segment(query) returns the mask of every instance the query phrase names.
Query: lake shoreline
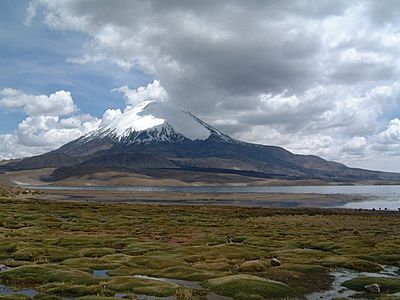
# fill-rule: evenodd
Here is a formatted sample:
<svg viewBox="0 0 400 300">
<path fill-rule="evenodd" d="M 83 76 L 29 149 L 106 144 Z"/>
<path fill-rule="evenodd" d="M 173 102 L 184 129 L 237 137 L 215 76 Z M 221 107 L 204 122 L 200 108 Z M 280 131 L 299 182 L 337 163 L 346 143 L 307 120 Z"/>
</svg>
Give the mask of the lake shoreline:
<svg viewBox="0 0 400 300">
<path fill-rule="evenodd" d="M 253 208 L 280 208 L 287 209 L 306 208 L 339 209 L 349 203 L 368 201 L 369 197 L 364 195 L 325 194 L 271 193 L 196 193 L 174 192 L 135 192 L 113 191 L 67 190 L 39 190 L 43 195 L 28 195 L 27 198 L 38 201 L 69 202 L 112 204 L 148 205 L 179 206 L 211 206 Z"/>
</svg>

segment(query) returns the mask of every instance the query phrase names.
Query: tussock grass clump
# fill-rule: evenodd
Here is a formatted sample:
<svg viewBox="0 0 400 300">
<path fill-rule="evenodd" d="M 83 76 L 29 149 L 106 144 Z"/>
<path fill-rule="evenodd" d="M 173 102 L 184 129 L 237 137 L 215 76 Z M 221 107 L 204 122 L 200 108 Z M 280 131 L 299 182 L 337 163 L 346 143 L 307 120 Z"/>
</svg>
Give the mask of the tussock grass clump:
<svg viewBox="0 0 400 300">
<path fill-rule="evenodd" d="M 246 261 L 241 264 L 239 268 L 239 271 L 242 272 L 261 272 L 266 270 L 267 269 L 267 265 L 265 261 L 257 260 L 253 260 L 249 261 Z"/>
<path fill-rule="evenodd" d="M 279 299 L 289 297 L 293 292 L 287 285 L 282 283 L 255 276 L 247 275 L 235 275 L 226 277 L 211 279 L 204 282 L 203 286 L 212 290 L 222 295 L 233 297 L 240 300 L 253 299 Z"/>
<path fill-rule="evenodd" d="M 57 265 L 52 265 L 30 265 L 22 266 L 12 269 L 0 273 L 0 281 L 12 285 L 32 285 L 49 283 L 54 282 L 67 282 L 79 284 L 94 284 L 98 282 L 98 280 L 94 278 L 88 273 L 81 271 L 72 269 Z"/>
<path fill-rule="evenodd" d="M 283 268 L 287 270 L 292 271 L 303 273 L 315 274 L 320 273 L 327 273 L 328 271 L 329 270 L 321 266 L 315 265 L 308 265 L 294 264 L 290 264 L 282 267 Z"/>
<path fill-rule="evenodd" d="M 197 269 L 190 266 L 179 266 L 171 267 L 160 269 L 138 268 L 134 268 L 126 266 L 120 267 L 107 273 L 111 276 L 122 276 L 143 275 L 155 277 L 177 279 L 193 281 L 202 281 L 207 279 L 225 275 L 228 273 L 224 272 Z"/>
<path fill-rule="evenodd" d="M 222 258 L 218 259 L 210 259 L 192 262 L 191 265 L 195 268 L 203 270 L 211 270 L 216 271 L 227 272 L 233 270 L 235 270 L 237 267 L 235 263 L 225 258 Z"/>
<path fill-rule="evenodd" d="M 370 285 L 376 283 L 380 286 L 382 292 L 385 293 L 396 293 L 400 292 L 400 279 L 398 278 L 373 277 L 361 276 L 356 278 L 355 278 L 345 282 L 342 285 L 353 290 L 362 292 L 365 291 L 365 286 Z"/>
<path fill-rule="evenodd" d="M 312 243 L 308 245 L 305 246 L 305 248 L 306 248 L 323 251 L 328 252 L 333 251 L 337 246 L 337 244 L 333 242 L 319 242 L 315 243 Z"/>
<path fill-rule="evenodd" d="M 85 257 L 101 257 L 107 255 L 114 254 L 115 252 L 115 250 L 114 249 L 106 248 L 86 248 L 79 251 L 80 254 Z"/>
<path fill-rule="evenodd" d="M 328 267 L 345 268 L 363 272 L 377 272 L 382 271 L 382 267 L 378 264 L 370 261 L 356 258 L 352 257 L 340 256 L 333 256 L 335 257 L 330 257 L 324 260 L 322 263 L 323 266 Z"/>
<path fill-rule="evenodd" d="M 139 268 L 154 269 L 163 269 L 171 267 L 182 266 L 190 266 L 187 263 L 177 258 L 173 255 L 163 254 L 165 255 L 149 256 L 132 256 L 129 260 L 122 263 L 127 266 L 135 268 L 135 267 Z"/>
<path fill-rule="evenodd" d="M 0 241 L 0 253 L 7 253 L 9 254 L 15 252 L 17 248 L 17 243 L 14 241 L 10 241 L 5 239 L 2 241 Z"/>
<path fill-rule="evenodd" d="M 177 290 L 181 288 L 179 285 L 171 283 L 163 282 L 156 280 L 152 280 L 136 278 L 128 277 L 115 277 L 106 283 L 107 288 L 120 292 L 135 293 L 148 295 L 152 295 L 160 297 L 165 297 L 175 295 Z"/>
<path fill-rule="evenodd" d="M 74 256 L 74 254 L 65 250 L 64 248 L 41 244 L 41 245 L 28 246 L 24 246 L 18 247 L 18 250 L 13 253 L 12 256 L 15 260 L 23 261 L 46 262 L 59 262 Z"/>
<path fill-rule="evenodd" d="M 94 258 L 84 257 L 82 258 L 76 258 L 68 259 L 64 260 L 61 264 L 70 268 L 84 270 L 82 271 L 90 272 L 91 270 L 110 269 L 114 269 L 120 266 L 120 264 L 103 260 L 100 258 Z"/>
<path fill-rule="evenodd" d="M 107 289 L 104 285 L 100 284 L 96 285 L 77 285 L 68 283 L 64 283 L 54 282 L 56 283 L 51 283 L 43 285 L 39 288 L 41 292 L 48 294 L 52 294 L 61 296 L 72 297 L 76 297 L 90 295 L 103 295 L 110 296 L 114 295 L 114 292 Z"/>
</svg>

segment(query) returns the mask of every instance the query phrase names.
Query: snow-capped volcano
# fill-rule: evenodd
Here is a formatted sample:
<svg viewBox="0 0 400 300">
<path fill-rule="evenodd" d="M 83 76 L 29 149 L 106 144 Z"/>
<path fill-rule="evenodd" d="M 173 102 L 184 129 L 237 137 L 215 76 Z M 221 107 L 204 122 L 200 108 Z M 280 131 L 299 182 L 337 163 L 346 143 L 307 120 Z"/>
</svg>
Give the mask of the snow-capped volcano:
<svg viewBox="0 0 400 300">
<path fill-rule="evenodd" d="M 113 140 L 117 142 L 132 143 L 146 143 L 156 141 L 182 141 L 186 139 L 193 140 L 205 140 L 213 134 L 225 138 L 229 138 L 217 130 L 202 121 L 189 112 L 180 110 L 165 102 L 145 101 L 134 107 L 127 107 L 125 111 L 102 123 L 96 131 L 89 134 L 85 137 L 85 140 L 94 138 L 101 139 L 105 138 Z"/>
<path fill-rule="evenodd" d="M 103 118 L 103 122 L 97 130 L 68 143 L 56 150 L 34 157 L 28 158 L 2 166 L 3 170 L 8 171 L 49 168 L 56 168 L 47 180 L 69 180 L 69 178 L 89 178 L 98 174 L 115 174 L 111 178 L 119 178 L 118 172 L 137 172 L 142 176 L 161 178 L 174 178 L 189 182 L 220 182 L 220 180 L 236 180 L 260 178 L 281 179 L 312 179 L 349 182 L 362 180 L 400 180 L 400 174 L 378 172 L 349 168 L 342 164 L 328 161 L 315 156 L 296 155 L 280 147 L 253 144 L 237 141 L 213 128 L 189 112 L 183 111 L 163 102 L 146 101 L 134 107 L 128 107 L 124 112 L 113 110 Z"/>
</svg>

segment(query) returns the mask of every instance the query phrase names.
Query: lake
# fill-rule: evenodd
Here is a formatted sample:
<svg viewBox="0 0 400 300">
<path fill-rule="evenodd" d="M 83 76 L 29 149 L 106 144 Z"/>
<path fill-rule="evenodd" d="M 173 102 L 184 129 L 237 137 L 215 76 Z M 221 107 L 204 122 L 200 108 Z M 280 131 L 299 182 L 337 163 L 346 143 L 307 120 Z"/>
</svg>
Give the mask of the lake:
<svg viewBox="0 0 400 300">
<path fill-rule="evenodd" d="M 24 186 L 25 188 L 47 190 L 59 190 L 102 191 L 137 192 L 171 192 L 194 193 L 278 193 L 301 194 L 309 193 L 310 194 L 340 194 L 365 196 L 366 201 L 356 201 L 347 203 L 341 207 L 347 208 L 382 209 L 397 210 L 400 206 L 400 185 L 374 185 L 340 186 L 328 185 L 330 186 L 186 186 L 182 187 L 160 186 L 121 186 L 117 187 L 113 186 L 76 186 L 72 187 L 58 186 Z"/>
</svg>

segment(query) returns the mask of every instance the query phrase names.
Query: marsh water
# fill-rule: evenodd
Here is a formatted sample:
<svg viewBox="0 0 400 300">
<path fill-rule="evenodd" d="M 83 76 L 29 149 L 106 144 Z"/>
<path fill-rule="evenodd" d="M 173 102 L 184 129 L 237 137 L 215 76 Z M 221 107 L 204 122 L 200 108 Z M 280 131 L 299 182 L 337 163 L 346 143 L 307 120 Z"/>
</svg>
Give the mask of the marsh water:
<svg viewBox="0 0 400 300">
<path fill-rule="evenodd" d="M 346 288 L 342 286 L 344 282 L 355 278 L 360 276 L 375 277 L 400 278 L 400 273 L 399 268 L 394 266 L 383 266 L 383 270 L 377 273 L 367 272 L 358 272 L 358 271 L 341 268 L 336 269 L 330 273 L 333 278 L 333 281 L 330 289 L 328 290 L 313 293 L 306 296 L 307 300 L 329 299 L 340 298 L 345 298 L 354 296 L 357 292 Z"/>
<path fill-rule="evenodd" d="M 0 285 L 0 296 L 17 294 L 22 295 L 29 297 L 33 297 L 38 293 L 36 289 L 29 288 L 21 289 L 16 290 L 10 287 L 4 285 Z"/>
<path fill-rule="evenodd" d="M 104 191 L 127 192 L 155 192 L 166 193 L 171 192 L 194 193 L 254 193 L 263 194 L 276 193 L 299 194 L 321 194 L 352 195 L 361 197 L 361 201 L 342 202 L 338 207 L 359 209 L 379 209 L 398 210 L 400 207 L 400 185 L 337 185 L 328 185 L 324 186 L 187 186 L 183 187 L 163 186 L 78 186 L 71 187 L 59 186 L 23 186 L 30 189 L 53 190 L 62 190 L 66 191 L 70 190 L 89 191 Z M 221 205 L 243 206 L 250 207 L 267 207 L 272 204 L 267 201 L 251 200 L 241 201 L 219 200 L 214 203 L 206 200 L 202 201 L 197 200 L 195 201 L 169 201 L 162 201 L 163 204 L 181 204 L 194 205 L 198 204 Z M 159 203 L 157 200 L 149 201 L 148 202 L 152 204 Z M 286 207 L 290 206 L 289 202 L 281 204 Z"/>
</svg>

